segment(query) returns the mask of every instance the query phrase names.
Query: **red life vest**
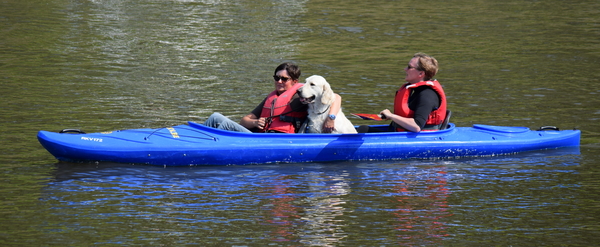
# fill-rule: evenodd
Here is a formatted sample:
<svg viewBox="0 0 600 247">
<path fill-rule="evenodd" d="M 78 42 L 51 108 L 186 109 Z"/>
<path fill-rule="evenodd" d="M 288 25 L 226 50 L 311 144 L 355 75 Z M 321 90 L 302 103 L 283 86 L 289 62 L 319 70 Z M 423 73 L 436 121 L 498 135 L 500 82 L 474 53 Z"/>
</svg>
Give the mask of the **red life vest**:
<svg viewBox="0 0 600 247">
<path fill-rule="evenodd" d="M 266 98 L 260 117 L 267 118 L 267 127 L 260 132 L 271 131 L 269 130 L 287 133 L 295 133 L 295 130 L 293 122 L 286 121 L 282 121 L 281 116 L 295 118 L 304 118 L 308 115 L 306 111 L 295 111 L 298 109 L 292 109 L 290 104 L 293 97 L 297 91 L 304 84 L 296 83 L 293 87 L 278 95 L 276 90 L 270 93 Z"/>
<path fill-rule="evenodd" d="M 394 114 L 408 118 L 414 118 L 414 111 L 411 110 L 408 105 L 408 99 L 414 89 L 421 86 L 429 86 L 437 93 L 440 99 L 440 106 L 431 112 L 422 131 L 432 131 L 439 130 L 439 127 L 445 119 L 447 106 L 445 93 L 440 83 L 436 80 L 432 81 L 423 81 L 416 83 L 403 85 L 396 93 L 394 104 Z M 396 131 L 402 132 L 407 131 L 397 124 L 393 124 L 396 126 Z"/>
</svg>

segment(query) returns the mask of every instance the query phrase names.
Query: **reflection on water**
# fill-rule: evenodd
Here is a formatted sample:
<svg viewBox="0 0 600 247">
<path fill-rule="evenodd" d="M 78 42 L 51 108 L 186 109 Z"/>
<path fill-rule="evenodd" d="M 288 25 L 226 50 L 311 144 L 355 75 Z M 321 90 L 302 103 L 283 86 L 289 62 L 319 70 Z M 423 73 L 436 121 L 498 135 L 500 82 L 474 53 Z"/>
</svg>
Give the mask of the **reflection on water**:
<svg viewBox="0 0 600 247">
<path fill-rule="evenodd" d="M 420 171 L 412 172 L 406 177 L 414 179 L 401 178 L 396 183 L 394 190 L 396 195 L 394 198 L 397 202 L 397 208 L 392 213 L 398 220 L 395 228 L 402 233 L 400 237 L 417 242 L 440 245 L 443 237 L 449 236 L 446 230 L 448 228 L 444 222 L 447 217 L 451 216 L 447 202 L 447 198 L 450 192 L 447 186 L 447 181 L 445 167 L 431 167 L 423 174 L 419 174 Z"/>
<path fill-rule="evenodd" d="M 345 218 L 347 213 L 351 213 L 349 207 L 353 204 L 347 204 L 347 196 L 351 191 L 350 179 L 353 179 L 348 172 L 342 170 L 334 175 L 318 173 L 307 174 L 309 180 L 307 184 L 310 196 L 304 200 L 306 204 L 305 209 L 305 215 L 302 219 L 304 225 L 301 243 L 312 246 L 338 246 L 348 236 L 344 229 L 348 222 Z"/>
<path fill-rule="evenodd" d="M 535 152 L 502 158 L 479 158 L 451 161 L 364 163 L 296 164 L 214 167 L 162 167 L 104 163 L 94 164 L 57 163 L 53 181 L 47 183 L 42 192 L 41 201 L 46 211 L 41 212 L 44 231 L 59 235 L 58 240 L 46 240 L 50 243 L 86 243 L 72 234 L 97 239 L 96 243 L 117 243 L 129 244 L 146 243 L 171 245 L 176 244 L 197 243 L 193 236 L 201 235 L 203 244 L 228 244 L 233 245 L 278 243 L 284 246 L 295 245 L 321 246 L 398 244 L 405 245 L 441 245 L 471 240 L 455 237 L 468 232 L 492 228 L 510 233 L 518 229 L 535 229 L 538 221 L 542 221 L 559 208 L 563 215 L 552 217 L 556 219 L 571 215 L 570 210 L 578 211 L 571 202 L 578 196 L 579 182 L 571 179 L 578 174 L 577 149 Z M 137 235 L 133 240 L 128 233 L 117 230 L 125 227 L 134 228 Z M 100 238 L 92 236 L 99 229 L 111 233 Z M 554 195 L 557 191 L 566 197 L 559 202 Z M 555 223 L 553 227 L 558 231 L 568 226 Z M 524 217 L 530 218 L 531 222 L 519 221 Z M 553 186 L 559 180 L 560 187 Z"/>
<path fill-rule="evenodd" d="M 219 237 L 212 239 L 207 234 L 206 243 L 222 243 L 224 233 L 234 243 L 243 243 L 242 239 L 254 236 L 255 232 L 264 233 L 265 242 L 273 241 L 282 243 L 324 246 L 335 246 L 346 243 L 370 243 L 377 240 L 372 234 L 379 232 L 385 234 L 387 241 L 414 243 L 438 243 L 446 233 L 444 224 L 449 214 L 446 199 L 450 192 L 446 184 L 449 177 L 444 166 L 422 166 L 391 164 L 385 168 L 355 166 L 350 164 L 307 165 L 289 166 L 200 167 L 167 169 L 153 167 L 112 164 L 92 164 L 88 165 L 59 163 L 56 169 L 56 179 L 44 188 L 43 203 L 47 205 L 49 218 L 60 217 L 62 223 L 48 224 L 44 226 L 47 230 L 66 234 L 88 228 L 93 229 L 101 227 L 108 221 L 116 221 L 140 228 L 149 234 L 177 233 L 183 236 L 190 234 L 190 229 L 205 234 L 212 233 Z M 361 219 L 365 211 L 376 216 L 372 222 Z M 116 241 L 122 237 L 117 234 L 103 241 Z M 144 241 L 152 238 L 143 234 Z"/>
<path fill-rule="evenodd" d="M 300 218 L 299 213 L 300 208 L 294 205 L 293 202 L 296 196 L 290 187 L 289 181 L 284 177 L 279 176 L 272 179 L 273 183 L 263 189 L 261 192 L 267 198 L 266 203 L 261 208 L 266 214 L 261 224 L 272 227 L 269 237 L 276 241 L 286 242 L 294 240 L 294 234 L 293 230 L 295 222 Z"/>
<path fill-rule="evenodd" d="M 299 242 L 306 245 L 335 246 L 345 237 L 344 228 L 345 222 L 342 218 L 346 210 L 344 197 L 349 191 L 349 187 L 343 176 L 333 177 L 325 177 L 319 172 L 312 172 L 303 177 L 285 176 L 275 177 L 272 182 L 261 191 L 269 199 L 267 204 L 263 205 L 261 209 L 266 213 L 265 218 L 262 224 L 272 226 L 271 239 L 278 242 Z M 299 182 L 303 185 L 292 185 L 294 181 Z"/>
</svg>

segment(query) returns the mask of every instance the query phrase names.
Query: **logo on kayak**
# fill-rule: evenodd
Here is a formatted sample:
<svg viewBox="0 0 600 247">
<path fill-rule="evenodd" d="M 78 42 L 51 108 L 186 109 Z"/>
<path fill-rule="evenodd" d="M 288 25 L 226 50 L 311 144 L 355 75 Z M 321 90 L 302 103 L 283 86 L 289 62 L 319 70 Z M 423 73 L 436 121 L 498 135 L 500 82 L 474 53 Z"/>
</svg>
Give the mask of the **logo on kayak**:
<svg viewBox="0 0 600 247">
<path fill-rule="evenodd" d="M 98 142 L 102 142 L 104 140 L 101 138 L 95 138 L 85 137 L 81 137 L 81 140 L 90 141 Z"/>
<path fill-rule="evenodd" d="M 173 137 L 174 138 L 179 138 L 179 136 L 175 129 L 170 127 L 167 128 Z"/>
</svg>

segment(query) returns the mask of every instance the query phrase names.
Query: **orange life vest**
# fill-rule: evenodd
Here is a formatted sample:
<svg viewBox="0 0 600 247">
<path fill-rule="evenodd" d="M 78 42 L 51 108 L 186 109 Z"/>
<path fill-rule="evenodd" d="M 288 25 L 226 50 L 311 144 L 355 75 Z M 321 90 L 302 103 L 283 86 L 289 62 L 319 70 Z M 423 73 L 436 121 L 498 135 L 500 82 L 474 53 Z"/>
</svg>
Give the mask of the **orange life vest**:
<svg viewBox="0 0 600 247">
<path fill-rule="evenodd" d="M 260 117 L 267 118 L 267 127 L 260 132 L 273 131 L 288 133 L 295 133 L 294 120 L 297 119 L 304 119 L 307 115 L 307 111 L 296 111 L 299 109 L 292 109 L 290 104 L 293 97 L 297 91 L 304 84 L 296 83 L 293 87 L 279 95 L 278 96 L 276 90 L 270 93 L 266 98 Z"/>
<path fill-rule="evenodd" d="M 425 86 L 431 87 L 438 95 L 440 99 L 440 106 L 431 112 L 422 131 L 433 131 L 438 130 L 446 115 L 447 104 L 446 103 L 446 97 L 443 89 L 441 85 L 436 79 L 432 81 L 422 81 L 417 83 L 411 84 L 408 83 L 402 86 L 396 93 L 394 104 L 394 114 L 408 118 L 414 118 L 414 111 L 409 108 L 408 103 L 409 98 L 413 90 L 418 87 Z M 395 123 L 396 131 L 402 132 L 406 130 Z"/>
</svg>

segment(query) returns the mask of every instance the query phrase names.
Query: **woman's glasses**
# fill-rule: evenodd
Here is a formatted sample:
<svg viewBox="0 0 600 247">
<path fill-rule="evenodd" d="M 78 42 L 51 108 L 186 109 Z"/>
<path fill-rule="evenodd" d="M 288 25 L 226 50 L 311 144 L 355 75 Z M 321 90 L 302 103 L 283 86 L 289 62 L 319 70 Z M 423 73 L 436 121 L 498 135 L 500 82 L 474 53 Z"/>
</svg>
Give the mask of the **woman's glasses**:
<svg viewBox="0 0 600 247">
<path fill-rule="evenodd" d="M 409 63 L 409 65 L 407 65 L 406 69 L 408 70 L 413 69 L 420 70 L 416 67 L 412 67 Z"/>
<path fill-rule="evenodd" d="M 293 78 L 283 77 L 282 77 L 275 75 L 274 74 L 273 78 L 277 83 L 280 80 L 282 80 L 282 82 L 286 82 L 292 79 Z"/>
</svg>

